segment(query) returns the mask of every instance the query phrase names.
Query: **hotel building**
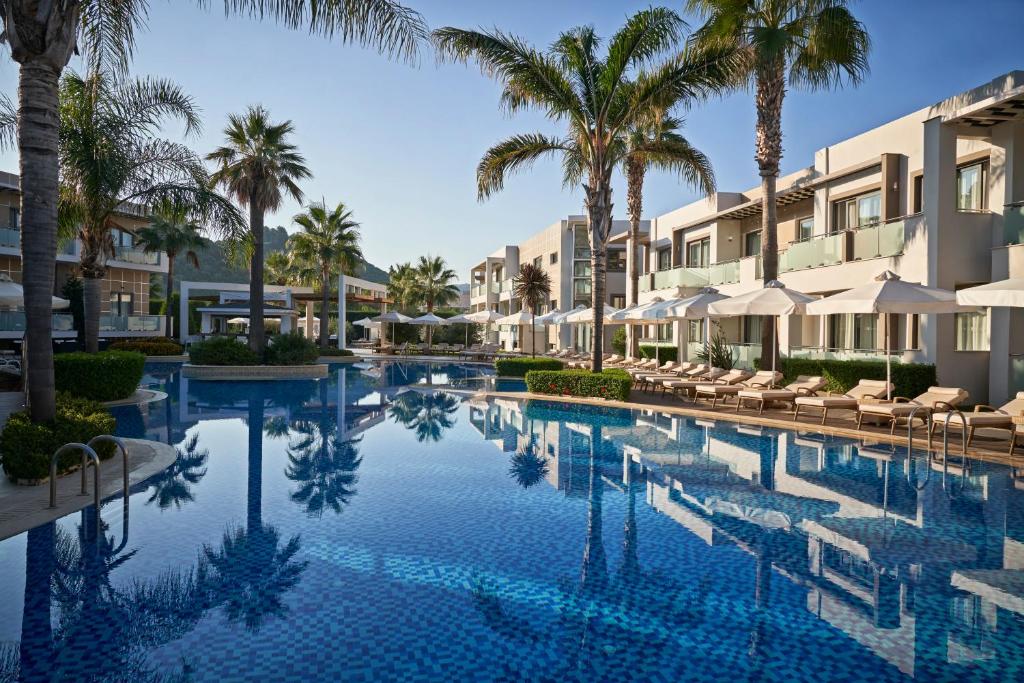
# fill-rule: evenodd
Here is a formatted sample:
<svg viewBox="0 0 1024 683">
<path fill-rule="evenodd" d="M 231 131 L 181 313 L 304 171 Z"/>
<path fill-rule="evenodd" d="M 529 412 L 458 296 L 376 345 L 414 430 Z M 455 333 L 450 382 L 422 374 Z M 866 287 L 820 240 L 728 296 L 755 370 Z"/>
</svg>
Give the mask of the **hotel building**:
<svg viewBox="0 0 1024 683">
<path fill-rule="evenodd" d="M 165 274 L 167 270 L 166 255 L 159 253 L 149 253 L 135 245 L 134 230 L 147 224 L 144 217 L 126 213 L 116 216 L 117 227 L 112 230 L 114 250 L 108 261 L 107 274 L 101 285 L 100 338 L 111 340 L 128 337 L 163 336 L 165 332 L 165 316 L 149 314 L 150 276 L 154 273 Z M 0 271 L 20 283 L 22 272 L 19 177 L 15 174 L 0 172 Z M 79 276 L 80 244 L 78 239 L 58 245 L 54 294 L 59 296 L 64 283 L 72 276 Z M 22 339 L 25 327 L 25 313 L 20 310 L 0 310 L 0 340 Z M 53 336 L 56 340 L 76 338 L 71 313 L 57 310 L 53 317 Z"/>
<path fill-rule="evenodd" d="M 778 179 L 779 278 L 790 288 L 813 295 L 828 295 L 861 285 L 888 269 L 906 280 L 954 290 L 1012 277 L 1024 277 L 1024 71 L 1015 71 L 851 138 L 819 149 L 807 167 Z M 690 295 L 707 285 L 732 296 L 761 287 L 761 194 L 759 186 L 740 192 L 723 191 L 652 219 L 642 241 L 639 301 Z M 995 309 L 969 313 L 913 316 L 893 315 L 889 321 L 896 361 L 937 364 L 939 383 L 965 387 L 974 402 L 999 404 L 1024 386 L 1024 310 Z M 874 315 L 791 316 L 780 324 L 780 349 L 783 356 L 848 359 L 884 359 L 884 327 Z M 713 320 L 712 325 L 732 343 L 739 366 L 749 365 L 759 353 L 760 320 L 752 318 Z M 515 247 L 506 247 L 472 270 L 477 290 L 495 286 L 492 263 L 502 263 L 501 278 L 508 279 L 522 260 L 514 260 Z M 673 323 L 660 332 L 690 358 L 703 338 L 702 321 Z M 624 273 L 617 288 L 612 274 L 608 291 L 626 296 Z M 521 250 L 541 238 L 545 231 L 524 243 Z"/>
</svg>

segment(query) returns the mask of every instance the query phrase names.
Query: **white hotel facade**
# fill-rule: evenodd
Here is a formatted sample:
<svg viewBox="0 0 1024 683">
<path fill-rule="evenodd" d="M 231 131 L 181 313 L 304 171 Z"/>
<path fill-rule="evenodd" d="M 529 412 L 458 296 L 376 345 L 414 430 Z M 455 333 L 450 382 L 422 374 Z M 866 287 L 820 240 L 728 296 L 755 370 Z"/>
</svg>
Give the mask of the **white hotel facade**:
<svg viewBox="0 0 1024 683">
<path fill-rule="evenodd" d="M 780 278 L 788 287 L 810 294 L 828 295 L 863 284 L 888 269 L 905 279 L 952 290 L 1024 275 L 1024 71 L 1015 71 L 854 137 L 819 149 L 807 167 L 779 179 L 777 198 Z M 643 227 L 639 301 L 691 295 L 705 285 L 732 296 L 761 286 L 760 241 L 761 199 L 759 186 L 742 192 L 721 192 L 652 219 Z M 891 317 L 892 346 L 900 362 L 936 363 L 940 384 L 966 387 L 973 402 L 999 402 L 1024 387 L 1024 310 L 993 309 L 976 313 Z M 589 289 L 577 281 L 585 270 L 574 238 L 586 228 L 584 216 L 571 216 L 518 244 L 499 249 L 471 270 L 471 310 L 492 309 L 514 313 L 519 307 L 508 291 L 519 265 L 539 258 L 553 276 L 552 305 L 565 310 L 589 298 Z M 780 349 L 784 356 L 850 359 L 883 359 L 883 327 L 874 316 L 791 316 L 780 325 Z M 609 253 L 608 303 L 618 306 L 628 300 L 626 221 L 616 221 Z M 749 364 L 759 352 L 759 320 L 751 318 L 713 321 L 732 343 L 740 364 Z M 702 339 L 701 322 L 665 325 L 657 335 L 691 357 Z M 549 335 L 548 344 L 586 343 L 586 337 L 564 330 Z M 517 342 L 511 331 L 502 331 L 501 340 L 507 347 Z"/>
</svg>

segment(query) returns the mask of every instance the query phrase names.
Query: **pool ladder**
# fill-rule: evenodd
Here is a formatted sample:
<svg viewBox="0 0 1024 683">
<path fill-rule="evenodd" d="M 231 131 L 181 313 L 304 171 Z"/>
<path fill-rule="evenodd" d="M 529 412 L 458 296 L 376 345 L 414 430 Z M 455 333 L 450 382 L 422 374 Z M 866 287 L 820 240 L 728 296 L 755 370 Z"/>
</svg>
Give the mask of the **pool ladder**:
<svg viewBox="0 0 1024 683">
<path fill-rule="evenodd" d="M 49 508 L 56 508 L 57 486 L 57 463 L 60 456 L 67 452 L 76 450 L 81 452 L 81 495 L 87 495 L 87 469 L 91 463 L 93 469 L 93 493 L 97 531 L 100 526 L 100 504 L 101 500 L 100 489 L 100 461 L 94 447 L 102 443 L 112 443 L 122 452 L 123 466 L 123 494 L 127 502 L 129 486 L 128 448 L 121 438 L 111 435 L 99 435 L 91 439 L 85 444 L 74 442 L 64 444 L 51 456 L 49 490 Z"/>
<path fill-rule="evenodd" d="M 950 418 L 943 421 L 942 436 L 943 445 L 942 456 L 942 489 L 951 497 L 956 497 L 961 493 L 966 482 L 966 474 L 970 467 L 970 461 L 967 456 L 967 436 L 968 428 L 965 417 L 962 411 L 956 408 L 952 408 Z M 961 458 L 964 469 L 960 487 L 955 493 L 951 492 L 951 487 L 947 485 L 949 455 L 949 426 L 952 421 L 953 414 L 959 415 L 962 432 L 962 441 Z M 913 419 L 917 412 L 926 406 L 917 406 L 911 410 L 907 418 L 908 422 L 908 439 L 907 443 L 908 457 L 907 480 L 919 491 L 923 491 L 927 486 L 930 479 L 932 458 L 931 445 L 931 438 L 933 426 L 933 415 L 929 410 L 925 424 L 928 434 L 928 446 L 926 458 L 927 463 L 926 476 L 920 485 L 913 480 Z"/>
</svg>

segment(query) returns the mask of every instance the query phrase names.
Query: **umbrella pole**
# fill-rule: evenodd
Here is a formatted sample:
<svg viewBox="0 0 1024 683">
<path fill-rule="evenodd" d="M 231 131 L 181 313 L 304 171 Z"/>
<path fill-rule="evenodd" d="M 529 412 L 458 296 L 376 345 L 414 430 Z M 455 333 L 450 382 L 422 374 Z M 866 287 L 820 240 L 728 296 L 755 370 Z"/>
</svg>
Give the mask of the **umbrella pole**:
<svg viewBox="0 0 1024 683">
<path fill-rule="evenodd" d="M 773 316 L 773 336 L 772 369 L 772 375 L 773 375 L 770 386 L 774 386 L 774 375 L 776 371 L 776 358 L 778 354 L 777 343 L 777 316 Z"/>
<path fill-rule="evenodd" d="M 887 393 L 887 400 L 891 400 L 891 346 L 888 316 L 884 314 L 879 314 L 884 316 L 883 320 L 886 346 L 886 371 Z"/>
</svg>

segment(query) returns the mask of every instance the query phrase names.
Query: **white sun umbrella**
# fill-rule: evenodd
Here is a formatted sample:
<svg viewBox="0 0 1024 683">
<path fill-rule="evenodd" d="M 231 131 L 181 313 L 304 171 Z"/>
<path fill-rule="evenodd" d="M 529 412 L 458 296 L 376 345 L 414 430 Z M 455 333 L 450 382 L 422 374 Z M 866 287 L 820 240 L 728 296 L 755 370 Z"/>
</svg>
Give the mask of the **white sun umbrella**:
<svg viewBox="0 0 1024 683">
<path fill-rule="evenodd" d="M 711 287 L 706 287 L 699 290 L 697 294 L 688 298 L 677 300 L 666 309 L 666 319 L 677 320 L 704 319 L 704 341 L 705 347 L 709 344 L 710 328 L 710 320 L 709 305 L 730 298 L 722 294 L 718 290 Z"/>
<path fill-rule="evenodd" d="M 431 312 L 429 312 L 416 318 L 410 319 L 407 323 L 414 325 L 425 326 L 427 329 L 427 345 L 432 346 L 432 329 L 437 326 L 448 325 L 447 320 L 436 315 Z"/>
<path fill-rule="evenodd" d="M 956 292 L 905 281 L 893 272 L 886 270 L 869 283 L 816 301 L 806 306 L 807 315 L 852 314 L 876 314 L 883 317 L 889 314 L 932 314 L 951 313 L 965 309 L 958 305 Z M 885 326 L 886 381 L 891 384 L 891 349 L 888 317 L 882 319 Z"/>
<path fill-rule="evenodd" d="M 548 340 L 548 326 L 552 324 L 557 324 L 557 320 L 561 318 L 564 314 L 560 309 L 555 308 L 547 313 L 536 317 L 535 324 L 538 325 L 542 325 L 544 329 L 544 332 L 545 348 Z"/>
<path fill-rule="evenodd" d="M 651 301 L 624 309 L 611 316 L 613 322 L 623 322 L 631 325 L 648 323 L 653 322 L 657 324 L 666 319 L 666 311 L 670 305 L 675 303 L 679 300 L 675 299 L 666 301 L 659 297 L 655 297 Z M 660 345 L 656 344 L 656 360 L 660 366 Z"/>
<path fill-rule="evenodd" d="M 764 283 L 763 287 L 741 295 L 710 303 L 708 307 L 708 313 L 713 316 L 771 315 L 773 323 L 772 373 L 776 371 L 775 359 L 778 354 L 777 345 L 777 317 L 783 315 L 804 314 L 806 306 L 815 300 L 815 298 L 788 288 L 776 279 Z"/>
<path fill-rule="evenodd" d="M 577 308 L 563 316 L 560 321 L 563 324 L 570 324 L 574 325 L 583 324 L 589 324 L 594 322 L 594 311 L 592 307 L 586 308 Z M 606 324 L 613 325 L 618 325 L 625 324 L 621 321 L 609 320 L 609 316 L 612 316 L 619 312 L 619 309 L 606 305 L 604 308 L 604 315 Z"/>
<path fill-rule="evenodd" d="M 353 322 L 353 325 L 363 327 L 367 329 L 367 336 L 369 336 L 369 329 L 378 329 L 382 326 L 379 322 L 375 322 L 368 317 L 364 317 L 363 319 L 360 319 Z"/>
<path fill-rule="evenodd" d="M 227 320 L 227 324 L 249 325 L 249 318 L 245 317 L 234 317 L 236 318 L 231 318 Z"/>
<path fill-rule="evenodd" d="M 446 323 L 450 325 L 457 324 L 464 324 L 467 326 L 465 330 L 465 346 L 468 346 L 469 325 L 476 323 L 465 314 L 461 314 L 447 319 Z"/>
<path fill-rule="evenodd" d="M 517 312 L 503 317 L 495 321 L 497 325 L 522 326 L 530 326 L 531 330 L 531 338 L 532 336 L 533 328 L 536 318 L 529 309 L 524 307 Z M 532 351 L 535 353 L 535 349 Z"/>
<path fill-rule="evenodd" d="M 411 318 L 393 310 L 376 317 L 372 319 L 373 322 L 384 323 L 390 323 L 392 326 L 392 334 L 394 330 L 394 324 L 399 323 L 405 323 L 411 320 Z"/>
<path fill-rule="evenodd" d="M 22 285 L 13 281 L 6 273 L 0 273 L 0 306 L 13 307 L 24 307 L 24 293 Z M 59 297 L 53 296 L 51 302 L 51 308 L 56 309 L 62 309 L 66 308 L 70 305 L 70 301 Z"/>
<path fill-rule="evenodd" d="M 970 306 L 997 307 L 1024 307 L 1024 278 L 1013 278 L 964 289 L 956 292 L 956 298 L 959 304 Z"/>
<path fill-rule="evenodd" d="M 490 324 L 505 316 L 497 311 L 487 309 L 486 310 L 478 311 L 474 313 L 466 314 L 466 318 L 476 323 L 485 325 L 485 338 L 489 331 Z"/>
</svg>

